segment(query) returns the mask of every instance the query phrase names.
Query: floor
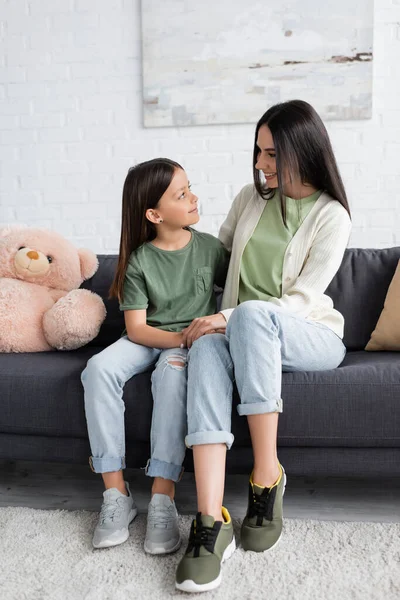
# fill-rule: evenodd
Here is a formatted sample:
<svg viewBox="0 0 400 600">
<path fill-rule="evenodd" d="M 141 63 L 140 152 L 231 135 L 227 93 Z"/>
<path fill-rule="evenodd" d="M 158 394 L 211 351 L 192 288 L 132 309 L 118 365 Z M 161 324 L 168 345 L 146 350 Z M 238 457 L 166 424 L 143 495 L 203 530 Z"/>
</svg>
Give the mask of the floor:
<svg viewBox="0 0 400 600">
<path fill-rule="evenodd" d="M 313 478 L 291 477 L 289 474 L 284 501 L 284 509 L 286 518 L 300 518 L 326 520 L 377 522 L 400 522 L 400 478 L 392 479 Z M 57 509 L 98 511 L 101 503 L 103 487 L 100 476 L 91 473 L 86 466 L 20 461 L 0 461 L 0 507 L 13 506 L 22 506 L 41 509 Z M 244 475 L 231 475 L 227 477 L 224 505 L 228 507 L 233 517 L 242 518 L 246 512 L 248 476 Z M 140 512 L 146 512 L 150 494 L 151 480 L 139 469 L 126 469 L 125 474 Z M 196 510 L 195 486 L 193 474 L 185 473 L 182 480 L 177 486 L 176 503 L 181 514 L 193 514 Z"/>
</svg>

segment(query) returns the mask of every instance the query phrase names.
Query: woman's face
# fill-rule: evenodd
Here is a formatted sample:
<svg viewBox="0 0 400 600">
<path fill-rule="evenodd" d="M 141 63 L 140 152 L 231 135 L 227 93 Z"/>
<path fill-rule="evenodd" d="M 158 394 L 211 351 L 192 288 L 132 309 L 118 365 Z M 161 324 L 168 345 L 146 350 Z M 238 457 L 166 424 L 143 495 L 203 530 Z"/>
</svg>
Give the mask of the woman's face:
<svg viewBox="0 0 400 600">
<path fill-rule="evenodd" d="M 259 129 L 256 142 L 258 149 L 257 161 L 255 167 L 263 172 L 268 186 L 270 188 L 278 188 L 278 180 L 276 170 L 276 157 L 274 143 L 271 131 L 267 125 L 262 125 Z"/>
</svg>

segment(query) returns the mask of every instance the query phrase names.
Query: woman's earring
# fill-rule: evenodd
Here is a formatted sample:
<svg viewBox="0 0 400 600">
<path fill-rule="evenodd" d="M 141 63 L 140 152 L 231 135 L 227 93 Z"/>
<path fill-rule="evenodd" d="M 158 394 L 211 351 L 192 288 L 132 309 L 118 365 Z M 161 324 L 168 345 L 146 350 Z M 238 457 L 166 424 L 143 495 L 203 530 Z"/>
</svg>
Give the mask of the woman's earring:
<svg viewBox="0 0 400 600">
<path fill-rule="evenodd" d="M 161 219 L 160 218 L 159 223 L 163 223 L 163 220 Z"/>
</svg>

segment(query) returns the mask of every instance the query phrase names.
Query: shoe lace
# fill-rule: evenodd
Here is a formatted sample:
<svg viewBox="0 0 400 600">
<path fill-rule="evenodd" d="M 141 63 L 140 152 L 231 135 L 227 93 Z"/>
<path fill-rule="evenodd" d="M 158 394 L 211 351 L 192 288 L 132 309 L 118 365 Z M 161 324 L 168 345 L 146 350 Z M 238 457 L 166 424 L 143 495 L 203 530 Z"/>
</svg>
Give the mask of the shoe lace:
<svg viewBox="0 0 400 600">
<path fill-rule="evenodd" d="M 216 540 L 217 537 L 222 524 L 221 522 L 214 522 L 213 527 L 204 526 L 201 519 L 201 513 L 197 513 L 196 519 L 192 523 L 189 538 L 187 553 L 189 553 L 194 549 L 194 557 L 199 557 L 200 549 L 203 546 L 208 552 L 213 553 Z"/>
<path fill-rule="evenodd" d="M 104 502 L 101 508 L 99 519 L 101 526 L 107 522 L 111 521 L 118 520 L 122 512 L 122 508 L 119 503 L 117 498 L 115 501 L 108 503 Z"/>
<path fill-rule="evenodd" d="M 273 510 L 276 494 L 276 485 L 272 488 L 265 488 L 261 495 L 256 494 L 250 484 L 249 489 L 249 502 L 248 517 L 250 518 L 257 517 L 256 525 L 260 527 L 263 523 L 263 518 L 269 521 L 273 521 Z"/>
<path fill-rule="evenodd" d="M 157 508 L 150 506 L 148 514 L 148 524 L 154 528 L 167 528 L 171 524 L 172 514 L 171 507 L 157 507 Z"/>
</svg>

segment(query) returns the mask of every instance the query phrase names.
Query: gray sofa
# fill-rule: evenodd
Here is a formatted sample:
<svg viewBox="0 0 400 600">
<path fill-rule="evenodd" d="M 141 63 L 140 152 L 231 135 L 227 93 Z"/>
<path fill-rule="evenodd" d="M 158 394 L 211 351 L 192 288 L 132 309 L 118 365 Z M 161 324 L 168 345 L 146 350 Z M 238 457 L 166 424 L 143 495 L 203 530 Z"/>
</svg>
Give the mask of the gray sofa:
<svg viewBox="0 0 400 600">
<path fill-rule="evenodd" d="M 279 456 L 289 474 L 317 476 L 331 475 L 358 476 L 400 475 L 400 354 L 388 352 L 372 353 L 363 350 L 379 317 L 387 290 L 400 256 L 400 247 L 380 250 L 366 249 L 347 249 L 340 269 L 327 291 L 337 308 L 345 317 L 345 343 L 349 353 L 338 369 L 321 372 L 284 373 L 282 394 L 284 410 L 279 423 Z M 102 295 L 106 303 L 108 314 L 98 336 L 90 345 L 73 352 L 55 352 L 24 354 L 0 354 L 0 459 L 51 461 L 87 464 L 90 452 L 85 421 L 80 374 L 89 358 L 119 337 L 123 327 L 123 316 L 116 303 L 106 298 L 116 265 L 116 256 L 101 255 L 99 272 L 84 286 Z M 125 388 L 127 461 L 128 467 L 144 467 L 149 454 L 149 435 L 152 406 L 149 372 L 130 379 Z M 236 440 L 228 456 L 228 472 L 249 472 L 252 464 L 252 455 L 246 419 L 239 417 L 234 408 L 232 428 Z M 185 465 L 187 469 L 192 470 L 192 453 L 188 450 Z"/>
</svg>

